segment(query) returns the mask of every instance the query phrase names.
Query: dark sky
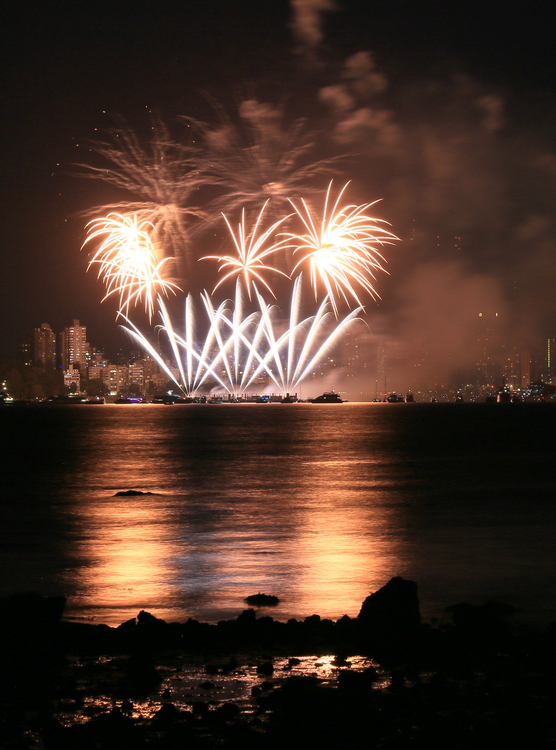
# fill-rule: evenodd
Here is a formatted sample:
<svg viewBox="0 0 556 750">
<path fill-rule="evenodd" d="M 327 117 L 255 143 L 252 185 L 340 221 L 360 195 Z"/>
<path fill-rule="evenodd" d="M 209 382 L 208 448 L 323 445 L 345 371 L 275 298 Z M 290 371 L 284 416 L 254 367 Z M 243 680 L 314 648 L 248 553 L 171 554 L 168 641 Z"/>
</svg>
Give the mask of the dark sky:
<svg viewBox="0 0 556 750">
<path fill-rule="evenodd" d="M 500 311 L 515 339 L 528 344 L 556 334 L 554 201 L 556 197 L 555 74 L 551 16 L 541 3 L 509 7 L 506 3 L 451 3 L 344 0 L 193 0 L 181 3 L 11 3 L 2 15 L 3 105 L 1 148 L 3 169 L 1 235 L 0 354 L 12 356 L 17 340 L 45 321 L 58 331 L 76 317 L 88 327 L 91 343 L 113 347 L 119 342 L 113 303 L 99 304 L 104 292 L 94 273 L 86 273 L 87 253 L 81 250 L 86 220 L 78 213 L 114 198 L 105 184 L 77 177 L 75 164 L 95 160 L 88 144 L 120 116 L 141 134 L 155 111 L 168 123 L 182 114 L 207 121 L 216 117 L 207 97 L 212 97 L 232 113 L 245 99 L 284 109 L 285 118 L 307 117 L 307 127 L 318 132 L 322 155 L 355 154 L 342 170 L 342 180 L 353 179 L 354 200 L 364 202 L 381 198 L 380 215 L 391 222 L 402 242 L 388 254 L 390 275 L 377 284 L 383 301 L 372 310 L 377 333 L 401 339 L 410 335 L 413 345 L 444 346 L 452 361 L 466 347 L 473 330 L 467 325 L 479 309 Z"/>
</svg>

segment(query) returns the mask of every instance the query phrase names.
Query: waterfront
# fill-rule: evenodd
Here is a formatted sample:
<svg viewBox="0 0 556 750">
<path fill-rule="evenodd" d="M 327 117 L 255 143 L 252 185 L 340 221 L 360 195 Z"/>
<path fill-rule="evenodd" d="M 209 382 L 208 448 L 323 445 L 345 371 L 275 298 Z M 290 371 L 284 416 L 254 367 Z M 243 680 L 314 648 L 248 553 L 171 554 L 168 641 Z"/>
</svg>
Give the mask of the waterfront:
<svg viewBox="0 0 556 750">
<path fill-rule="evenodd" d="M 519 606 L 525 619 L 541 622 L 556 619 L 553 597 L 556 581 L 554 487 L 555 409 L 553 404 L 347 404 L 337 405 L 105 405 L 93 409 L 74 406 L 3 408 L 0 413 L 3 441 L 2 452 L 1 548 L 3 575 L 1 594 L 24 589 L 69 596 L 65 615 L 115 625 L 145 609 L 166 620 L 193 618 L 211 621 L 237 616 L 246 606 L 244 597 L 260 591 L 278 596 L 282 602 L 271 613 L 279 620 L 316 614 L 332 618 L 357 614 L 364 598 L 396 574 L 418 581 L 424 616 L 439 615 L 442 607 L 463 600 L 478 604 L 491 597 Z M 130 488 L 147 494 L 132 497 L 115 495 Z"/>
</svg>

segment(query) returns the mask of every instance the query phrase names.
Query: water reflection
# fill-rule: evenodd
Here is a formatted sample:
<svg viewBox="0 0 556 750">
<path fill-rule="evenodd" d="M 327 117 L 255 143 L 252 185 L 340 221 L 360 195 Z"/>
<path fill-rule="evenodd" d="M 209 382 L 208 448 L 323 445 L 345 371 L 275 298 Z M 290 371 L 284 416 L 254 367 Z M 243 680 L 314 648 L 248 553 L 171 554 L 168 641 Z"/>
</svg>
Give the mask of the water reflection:
<svg viewBox="0 0 556 750">
<path fill-rule="evenodd" d="M 349 406 L 340 416 L 333 406 L 315 415 L 318 421 L 310 426 L 312 436 L 305 435 L 306 450 L 297 465 L 298 494 L 305 499 L 295 539 L 298 574 L 291 582 L 306 604 L 311 604 L 316 612 L 324 616 L 337 618 L 339 604 L 343 607 L 342 613 L 356 615 L 364 598 L 401 570 L 398 545 L 392 527 L 396 522 L 395 506 L 389 501 L 389 490 L 384 484 L 385 474 L 390 471 L 388 453 L 378 439 L 371 455 L 362 453 L 359 448 L 361 433 L 375 433 L 377 438 L 382 428 L 374 419 L 361 423 Z"/>
<path fill-rule="evenodd" d="M 284 621 L 290 617 L 356 615 L 365 596 L 397 573 L 417 580 L 429 615 L 456 601 L 506 600 L 524 609 L 554 612 L 556 516 L 552 462 L 555 447 L 554 410 L 537 405 L 492 410 L 487 406 L 346 404 L 336 405 L 297 405 L 167 407 L 147 406 L 59 407 L 4 411 L 0 416 L 11 441 L 0 455 L 3 482 L 0 509 L 0 548 L 5 574 L 1 592 L 36 589 L 44 594 L 65 593 L 69 598 L 67 613 L 117 625 L 143 609 L 170 620 L 192 617 L 209 621 L 237 616 L 246 605 L 243 598 L 259 591 L 280 596 L 281 604 L 270 612 Z M 154 494 L 115 498 L 116 491 L 132 489 Z"/>
<path fill-rule="evenodd" d="M 71 509 L 75 526 L 73 553 L 77 563 L 65 578 L 74 592 L 69 611 L 85 611 L 112 625 L 135 615 L 142 607 L 166 619 L 235 617 L 245 606 L 244 597 L 259 591 L 276 594 L 282 602 L 272 613 L 281 619 L 306 616 L 315 612 L 325 616 L 355 615 L 370 589 L 383 584 L 398 566 L 389 528 L 392 518 L 381 481 L 385 458 L 382 454 L 366 460 L 357 455 L 353 426 L 348 418 L 344 429 L 331 429 L 338 417 L 329 408 L 291 412 L 282 407 L 270 407 L 269 422 L 261 421 L 261 407 L 232 407 L 198 410 L 133 409 L 117 407 L 99 440 L 91 431 L 79 470 L 65 479 L 74 487 L 77 480 L 85 490 Z M 155 494 L 114 498 L 115 491 L 131 488 Z"/>
</svg>

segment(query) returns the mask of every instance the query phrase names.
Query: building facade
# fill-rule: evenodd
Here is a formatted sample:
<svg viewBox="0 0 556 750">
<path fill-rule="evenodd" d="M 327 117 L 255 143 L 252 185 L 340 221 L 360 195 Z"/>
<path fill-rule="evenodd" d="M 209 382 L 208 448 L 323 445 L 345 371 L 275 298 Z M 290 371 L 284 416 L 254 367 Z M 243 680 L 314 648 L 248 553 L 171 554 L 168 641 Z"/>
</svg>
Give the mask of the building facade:
<svg viewBox="0 0 556 750">
<path fill-rule="evenodd" d="M 56 344 L 57 338 L 55 333 L 48 323 L 42 323 L 39 327 L 34 329 L 33 346 L 33 360 L 35 364 L 44 366 L 48 364 L 54 366 L 56 362 Z"/>
<path fill-rule="evenodd" d="M 65 328 L 61 335 L 61 362 L 64 370 L 69 370 L 70 364 L 84 372 L 87 365 L 87 354 L 89 346 L 86 339 L 86 327 L 80 325 L 79 320 L 74 319 L 72 325 Z"/>
</svg>

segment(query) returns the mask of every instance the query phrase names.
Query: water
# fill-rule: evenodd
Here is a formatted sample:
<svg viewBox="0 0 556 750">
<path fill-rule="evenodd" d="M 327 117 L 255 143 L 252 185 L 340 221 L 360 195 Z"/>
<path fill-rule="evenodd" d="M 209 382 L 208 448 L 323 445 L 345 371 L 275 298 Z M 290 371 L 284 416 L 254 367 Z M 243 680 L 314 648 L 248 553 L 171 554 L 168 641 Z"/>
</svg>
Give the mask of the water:
<svg viewBox="0 0 556 750">
<path fill-rule="evenodd" d="M 479 603 L 491 598 L 510 602 L 521 609 L 523 618 L 537 623 L 556 619 L 556 524 L 555 491 L 556 404 L 377 404 L 328 405 L 137 405 L 5 407 L 0 409 L 1 450 L 0 547 L 2 574 L 0 594 L 35 589 L 46 595 L 64 593 L 68 598 L 66 616 L 117 625 L 144 609 L 167 620 L 200 619 L 210 621 L 235 617 L 246 607 L 244 597 L 259 592 L 277 595 L 282 603 L 266 612 L 281 620 L 317 613 L 324 617 L 356 616 L 365 597 L 397 574 L 418 581 L 423 615 L 436 617 L 446 605 L 462 601 Z M 114 495 L 129 488 L 151 493 L 134 497 Z"/>
</svg>

